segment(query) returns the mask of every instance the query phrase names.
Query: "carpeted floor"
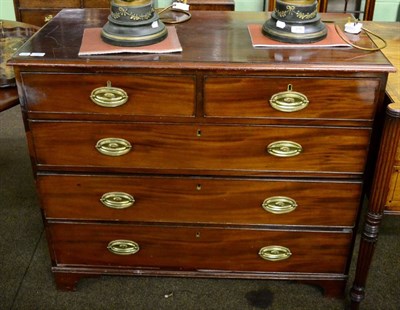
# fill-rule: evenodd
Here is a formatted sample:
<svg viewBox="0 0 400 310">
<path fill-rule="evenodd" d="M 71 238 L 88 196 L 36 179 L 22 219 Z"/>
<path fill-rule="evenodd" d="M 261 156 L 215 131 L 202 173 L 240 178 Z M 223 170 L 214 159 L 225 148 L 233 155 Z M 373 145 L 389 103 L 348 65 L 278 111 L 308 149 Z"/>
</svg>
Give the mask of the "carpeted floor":
<svg viewBox="0 0 400 310">
<path fill-rule="evenodd" d="M 77 292 L 60 292 L 56 290 L 50 270 L 50 261 L 46 242 L 27 149 L 22 120 L 19 106 L 0 113 L 0 310 L 9 309 L 108 309 L 239 309 L 308 309 L 316 310 L 345 309 L 348 305 L 348 297 L 344 300 L 324 298 L 317 287 L 286 281 L 205 279 L 142 277 L 106 277 L 80 280 Z M 400 217 L 385 216 L 381 230 L 378 243 L 368 280 L 366 297 L 360 308 L 367 310 L 391 310 L 400 309 Z M 347 291 L 351 286 L 354 275 L 354 256 Z"/>
</svg>

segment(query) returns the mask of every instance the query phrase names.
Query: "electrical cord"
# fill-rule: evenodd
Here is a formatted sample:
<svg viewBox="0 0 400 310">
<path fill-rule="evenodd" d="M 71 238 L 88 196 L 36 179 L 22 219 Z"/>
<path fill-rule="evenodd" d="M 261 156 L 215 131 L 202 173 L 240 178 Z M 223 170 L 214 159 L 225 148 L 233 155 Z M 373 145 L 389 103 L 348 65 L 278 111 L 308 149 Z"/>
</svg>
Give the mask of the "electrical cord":
<svg viewBox="0 0 400 310">
<path fill-rule="evenodd" d="M 191 15 L 189 11 L 181 10 L 182 9 L 173 8 L 174 4 L 174 3 L 158 11 L 157 12 L 160 17 L 160 19 L 163 23 L 170 24 L 176 24 L 185 22 L 191 18 Z M 180 13 L 177 17 L 173 18 L 169 17 L 163 17 L 162 15 L 167 12 Z M 186 3 L 186 1 L 183 2 Z"/>
<path fill-rule="evenodd" d="M 375 33 L 367 29 L 362 27 L 361 30 L 363 30 L 371 40 L 371 41 L 375 43 L 372 38 L 371 36 L 373 36 L 382 41 L 383 43 L 383 45 L 382 46 L 378 46 L 375 48 L 369 48 L 357 45 L 349 41 L 342 33 L 342 32 L 337 24 L 335 24 L 335 28 L 339 36 L 347 43 L 353 47 L 361 50 L 370 51 L 376 51 L 381 50 L 387 46 L 387 42 L 381 37 Z"/>
</svg>

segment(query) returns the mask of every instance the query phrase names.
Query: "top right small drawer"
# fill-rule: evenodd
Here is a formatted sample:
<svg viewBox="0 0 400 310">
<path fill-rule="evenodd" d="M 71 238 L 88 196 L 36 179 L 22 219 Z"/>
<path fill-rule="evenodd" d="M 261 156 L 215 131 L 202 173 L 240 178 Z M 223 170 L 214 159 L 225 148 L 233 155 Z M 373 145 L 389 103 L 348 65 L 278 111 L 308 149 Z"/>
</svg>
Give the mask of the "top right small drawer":
<svg viewBox="0 0 400 310">
<path fill-rule="evenodd" d="M 285 118 L 315 120 L 348 120 L 359 121 L 372 120 L 375 112 L 375 104 L 380 85 L 379 80 L 357 79 L 323 79 L 316 77 L 309 78 L 245 77 L 229 77 L 207 76 L 204 85 L 204 112 L 206 117 L 251 118 L 280 119 Z"/>
</svg>

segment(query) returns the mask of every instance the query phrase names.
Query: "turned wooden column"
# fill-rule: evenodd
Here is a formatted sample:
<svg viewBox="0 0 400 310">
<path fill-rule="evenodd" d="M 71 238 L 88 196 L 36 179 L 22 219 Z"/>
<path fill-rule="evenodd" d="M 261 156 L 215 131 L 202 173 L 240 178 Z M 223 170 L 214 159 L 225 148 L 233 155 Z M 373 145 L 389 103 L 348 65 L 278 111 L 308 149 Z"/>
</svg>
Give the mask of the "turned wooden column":
<svg viewBox="0 0 400 310">
<path fill-rule="evenodd" d="M 370 198 L 369 207 L 361 237 L 360 246 L 354 283 L 350 293 L 351 301 L 351 309 L 359 309 L 359 303 L 365 298 L 365 287 L 368 273 L 377 241 L 380 223 L 382 219 L 389 188 L 390 179 L 392 174 L 394 160 L 396 155 L 397 147 L 393 147 L 400 136 L 400 103 L 395 103 L 388 105 L 386 113 L 387 113 L 382 135 L 378 158 L 376 165 L 375 173 Z"/>
</svg>

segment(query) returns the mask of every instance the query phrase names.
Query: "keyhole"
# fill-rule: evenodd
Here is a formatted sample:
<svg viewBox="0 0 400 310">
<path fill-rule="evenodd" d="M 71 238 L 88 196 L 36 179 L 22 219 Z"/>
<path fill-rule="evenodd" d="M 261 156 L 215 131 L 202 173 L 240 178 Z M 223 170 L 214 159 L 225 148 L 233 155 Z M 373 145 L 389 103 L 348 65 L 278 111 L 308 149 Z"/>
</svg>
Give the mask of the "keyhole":
<svg viewBox="0 0 400 310">
<path fill-rule="evenodd" d="M 197 184 L 196 188 L 199 192 L 202 188 L 202 185 L 201 184 Z"/>
<path fill-rule="evenodd" d="M 200 238 L 200 232 L 196 232 L 196 238 Z"/>
<path fill-rule="evenodd" d="M 197 129 L 197 137 L 201 137 L 202 133 L 201 129 Z"/>
</svg>

